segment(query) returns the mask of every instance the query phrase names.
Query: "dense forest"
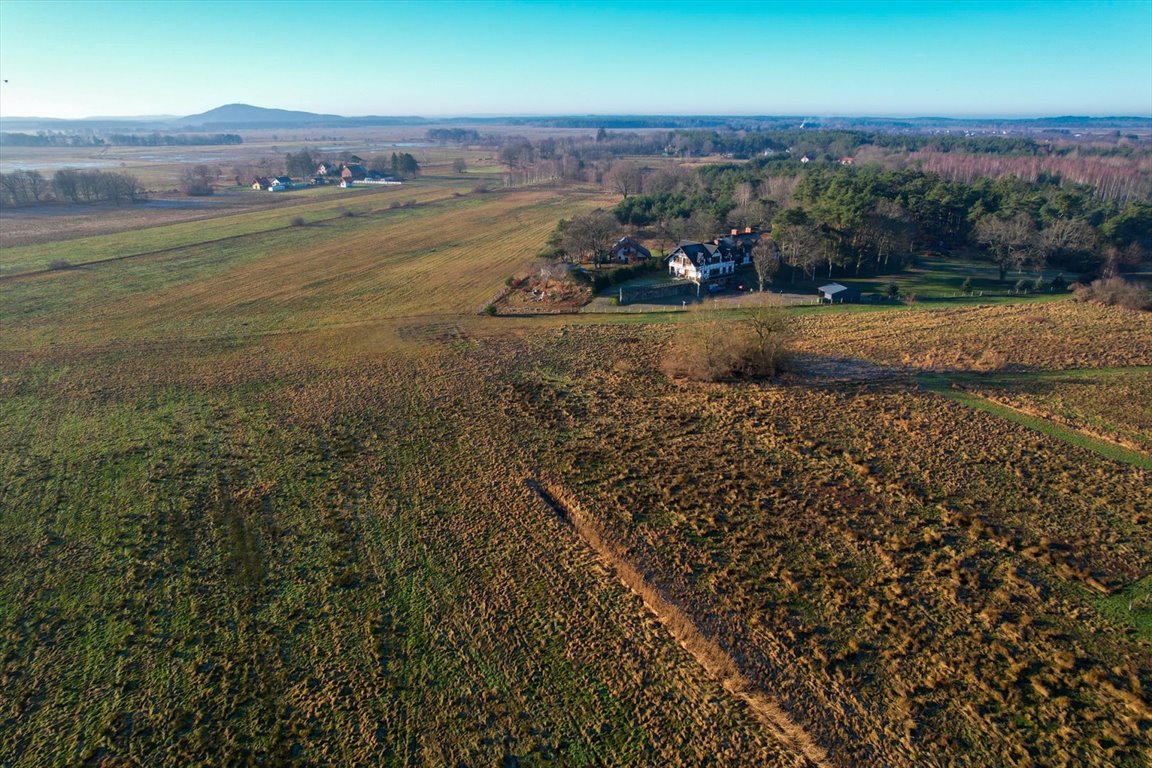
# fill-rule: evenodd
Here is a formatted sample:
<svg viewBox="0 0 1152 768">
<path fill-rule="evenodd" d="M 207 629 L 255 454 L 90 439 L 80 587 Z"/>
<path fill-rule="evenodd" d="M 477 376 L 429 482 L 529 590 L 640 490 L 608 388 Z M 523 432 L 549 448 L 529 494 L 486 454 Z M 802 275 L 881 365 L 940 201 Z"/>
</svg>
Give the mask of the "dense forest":
<svg viewBox="0 0 1152 768">
<path fill-rule="evenodd" d="M 622 226 L 652 227 L 671 242 L 680 238 L 707 239 L 728 226 L 770 228 L 784 264 L 812 276 L 821 271 L 829 275 L 873 274 L 900 268 L 916 249 L 978 248 L 999 265 L 1002 280 L 1007 271 L 1051 267 L 1077 275 L 1112 273 L 1143 260 L 1152 250 L 1152 203 L 1134 200 L 1122 206 L 1114 200 L 1101 200 L 1091 185 L 1065 183 L 1053 176 L 1030 182 L 1010 175 L 996 179 L 981 177 L 971 182 L 947 180 L 940 175 L 912 169 L 886 170 L 878 167 L 831 165 L 789 173 L 770 162 L 705 166 L 692 173 L 661 171 L 646 178 L 645 193 L 626 196 L 612 211 Z"/>
<path fill-rule="evenodd" d="M 688 160 L 715 155 L 778 165 L 782 173 L 799 170 L 803 157 L 813 169 L 848 161 L 856 165 L 873 165 L 890 170 L 916 169 L 931 172 L 945 179 L 971 183 L 980 178 L 1016 177 L 1027 182 L 1090 185 L 1099 198 L 1124 204 L 1136 200 L 1152 201 L 1152 142 L 1135 134 L 1115 133 L 1081 140 L 1056 134 L 1039 137 L 867 131 L 862 130 L 793 128 L 768 130 L 693 129 L 638 131 L 607 130 L 601 126 L 594 135 L 531 138 L 521 135 L 482 134 L 473 129 L 429 129 L 426 138 L 439 144 L 457 143 L 496 148 L 499 160 L 508 167 L 508 183 L 531 183 L 555 178 L 602 183 L 618 160 L 668 156 Z"/>
</svg>

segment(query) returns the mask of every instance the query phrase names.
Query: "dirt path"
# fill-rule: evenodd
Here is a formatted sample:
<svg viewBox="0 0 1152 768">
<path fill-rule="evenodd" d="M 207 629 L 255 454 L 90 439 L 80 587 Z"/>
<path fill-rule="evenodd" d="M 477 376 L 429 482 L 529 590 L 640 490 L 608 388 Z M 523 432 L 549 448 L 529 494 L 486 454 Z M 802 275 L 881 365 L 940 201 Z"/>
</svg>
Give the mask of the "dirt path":
<svg viewBox="0 0 1152 768">
<path fill-rule="evenodd" d="M 742 674 L 734 660 L 715 642 L 704 635 L 684 612 L 663 597 L 620 553 L 601 533 L 577 503 L 560 487 L 529 479 L 525 483 L 594 550 L 604 565 L 614 572 L 624 585 L 640 598 L 649 611 L 665 626 L 681 646 L 691 654 L 702 667 L 731 693 L 745 702 L 760 721 L 779 741 L 796 752 L 798 766 L 830 767 L 825 750 L 774 701 L 767 696 Z"/>
</svg>

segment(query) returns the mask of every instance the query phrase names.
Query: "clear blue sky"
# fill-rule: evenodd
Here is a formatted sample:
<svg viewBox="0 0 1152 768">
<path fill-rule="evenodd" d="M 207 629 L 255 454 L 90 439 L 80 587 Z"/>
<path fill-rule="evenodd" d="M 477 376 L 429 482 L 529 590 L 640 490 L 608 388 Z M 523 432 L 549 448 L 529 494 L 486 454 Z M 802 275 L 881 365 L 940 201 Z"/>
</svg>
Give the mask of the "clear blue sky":
<svg viewBox="0 0 1152 768">
<path fill-rule="evenodd" d="M 232 102 L 346 115 L 611 114 L 947 115 L 951 116 L 1152 115 L 1152 0 L 869 2 L 417 2 L 231 2 L 159 0 L 138 2 L 0 0 L 0 112 L 6 116 L 187 115 Z"/>
</svg>

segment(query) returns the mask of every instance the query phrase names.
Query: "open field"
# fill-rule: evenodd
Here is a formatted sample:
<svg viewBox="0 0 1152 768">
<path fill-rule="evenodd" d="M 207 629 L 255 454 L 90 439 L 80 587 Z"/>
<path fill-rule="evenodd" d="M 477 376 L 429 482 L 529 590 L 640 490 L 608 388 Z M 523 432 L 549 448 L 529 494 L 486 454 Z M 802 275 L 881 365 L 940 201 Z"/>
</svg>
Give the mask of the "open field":
<svg viewBox="0 0 1152 768">
<path fill-rule="evenodd" d="M 687 384 L 659 373 L 665 343 L 690 313 L 489 318 L 477 312 L 540 249 L 558 218 L 605 203 L 594 190 L 543 187 L 462 196 L 437 180 L 351 198 L 318 194 L 292 206 L 3 249 L 0 291 L 0 501 L 0 754 L 4 765 L 374 764 L 391 765 L 1145 766 L 1151 756 L 1152 604 L 1152 473 L 920 388 L 916 376 L 936 373 L 1075 429 L 1147 447 L 1152 315 L 1065 301 L 991 306 L 798 312 L 798 359 L 777 383 Z M 29 274 L 59 258 L 87 267 Z M 1083 376 L 1068 369 L 1132 368 Z"/>
<path fill-rule="evenodd" d="M 1152 370 L 1146 368 L 1130 369 L 1121 368 L 1098 371 L 1065 371 L 1054 373 L 1029 374 L 983 377 L 965 385 L 978 394 L 1023 412 L 1051 420 L 1074 429 L 1091 433 L 1116 444 L 1147 453 L 1152 452 L 1152 424 L 1147 411 L 1131 404 L 1152 402 Z"/>
</svg>

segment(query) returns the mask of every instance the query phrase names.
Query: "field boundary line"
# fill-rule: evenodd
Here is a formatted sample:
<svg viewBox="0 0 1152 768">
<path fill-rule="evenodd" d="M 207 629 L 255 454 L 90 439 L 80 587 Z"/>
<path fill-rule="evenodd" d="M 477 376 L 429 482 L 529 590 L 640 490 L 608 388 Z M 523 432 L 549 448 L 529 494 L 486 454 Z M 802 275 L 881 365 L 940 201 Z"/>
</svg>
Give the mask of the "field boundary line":
<svg viewBox="0 0 1152 768">
<path fill-rule="evenodd" d="M 1146 470 L 1152 470 L 1152 457 L 1142 452 L 1129 448 L 1111 440 L 1060 424 L 1053 420 L 982 395 L 964 387 L 960 383 L 945 375 L 919 375 L 916 381 L 921 388 L 973 409 L 1006 419 L 1039 433 L 1070 445 L 1092 451 L 1106 458 Z"/>
<path fill-rule="evenodd" d="M 798 765 L 830 768 L 826 751 L 773 700 L 764 693 L 743 674 L 734 660 L 713 640 L 705 636 L 688 615 L 663 596 L 619 551 L 599 530 L 572 496 L 558 486 L 530 478 L 524 482 L 598 557 L 667 629 L 673 637 L 698 663 L 703 669 L 733 695 L 746 703 L 752 712 L 780 742 L 798 753 L 803 759 Z"/>
</svg>

